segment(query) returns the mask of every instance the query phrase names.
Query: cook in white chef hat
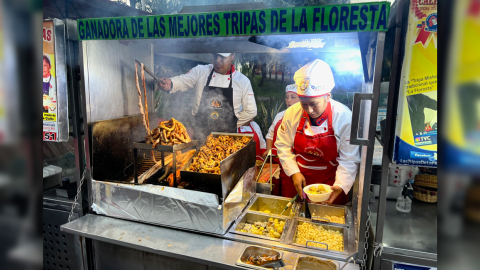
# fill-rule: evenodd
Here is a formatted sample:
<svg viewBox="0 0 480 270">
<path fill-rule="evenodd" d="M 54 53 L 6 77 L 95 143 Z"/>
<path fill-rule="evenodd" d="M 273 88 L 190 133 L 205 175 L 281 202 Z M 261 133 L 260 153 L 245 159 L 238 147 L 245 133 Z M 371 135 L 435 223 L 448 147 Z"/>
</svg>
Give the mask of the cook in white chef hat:
<svg viewBox="0 0 480 270">
<path fill-rule="evenodd" d="M 301 68 L 295 73 L 294 78 L 295 83 L 297 87 L 297 93 L 299 97 L 319 97 L 327 95 L 331 92 L 335 85 L 333 74 L 329 65 L 325 62 L 321 60 L 317 59 L 311 62 L 310 62 Z"/>
<path fill-rule="evenodd" d="M 289 84 L 291 85 L 287 85 L 286 88 L 285 102 L 288 108 L 294 104 L 300 101 L 300 100 L 297 93 L 297 86 L 294 84 Z"/>
<path fill-rule="evenodd" d="M 220 55 L 224 57 L 227 57 L 231 55 L 233 53 L 218 53 L 216 54 Z"/>
<path fill-rule="evenodd" d="M 291 85 L 287 85 L 286 88 L 286 93 L 290 92 L 297 93 L 297 88 L 296 84 L 289 84 Z"/>
</svg>

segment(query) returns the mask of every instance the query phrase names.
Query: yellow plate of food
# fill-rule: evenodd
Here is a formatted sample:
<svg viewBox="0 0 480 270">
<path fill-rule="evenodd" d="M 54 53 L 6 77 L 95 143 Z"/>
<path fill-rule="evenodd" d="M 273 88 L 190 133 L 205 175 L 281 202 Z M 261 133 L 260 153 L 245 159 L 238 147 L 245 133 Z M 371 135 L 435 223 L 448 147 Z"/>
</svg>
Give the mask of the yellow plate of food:
<svg viewBox="0 0 480 270">
<path fill-rule="evenodd" d="M 308 199 L 314 202 L 322 202 L 328 200 L 329 197 L 332 192 L 331 186 L 324 184 L 313 184 L 311 185 L 306 186 L 303 190 L 307 195 Z"/>
</svg>

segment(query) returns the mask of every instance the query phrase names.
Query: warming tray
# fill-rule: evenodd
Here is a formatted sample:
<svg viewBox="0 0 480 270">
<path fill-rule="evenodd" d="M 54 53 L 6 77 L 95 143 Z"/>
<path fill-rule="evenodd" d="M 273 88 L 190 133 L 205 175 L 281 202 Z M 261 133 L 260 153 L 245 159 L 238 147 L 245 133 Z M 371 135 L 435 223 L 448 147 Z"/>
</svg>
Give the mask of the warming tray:
<svg viewBox="0 0 480 270">
<path fill-rule="evenodd" d="M 329 205 L 317 203 L 308 203 L 311 214 L 314 221 L 335 225 L 337 226 L 350 227 L 351 223 L 350 214 L 346 206 L 334 205 Z M 344 216 L 345 224 L 338 223 L 332 222 L 325 217 L 328 216 Z M 298 204 L 296 213 L 296 217 L 304 218 L 304 204 Z"/>
<path fill-rule="evenodd" d="M 330 260 L 321 259 L 316 257 L 308 256 L 298 256 L 295 262 L 294 270 L 313 270 L 311 269 L 320 270 L 338 270 L 340 266 L 338 262 Z"/>
<path fill-rule="evenodd" d="M 288 231 L 290 223 L 290 219 L 286 217 L 273 216 L 265 214 L 259 213 L 250 212 L 246 212 L 239 217 L 237 222 L 235 222 L 233 229 L 231 232 L 237 234 L 258 238 L 269 240 L 277 242 L 281 242 L 285 237 Z M 241 231 L 246 223 L 252 223 L 259 221 L 264 222 L 268 222 L 269 218 L 278 219 L 280 223 L 280 221 L 284 221 L 285 225 L 283 231 L 280 238 L 276 238 L 260 235 L 250 233 L 242 232 Z"/>
<path fill-rule="evenodd" d="M 261 211 L 268 210 L 271 212 L 269 214 L 273 216 L 288 217 L 293 216 L 295 213 L 297 208 L 297 204 L 295 201 L 290 208 L 288 208 L 281 216 L 281 213 L 290 200 L 290 198 L 275 196 L 271 195 L 259 194 L 257 194 L 249 205 L 248 207 L 248 211 L 257 213 L 261 213 L 268 214 Z"/>
<path fill-rule="evenodd" d="M 213 132 L 210 134 L 216 137 L 223 135 L 235 137 L 251 137 L 252 139 L 241 149 L 224 159 L 220 163 L 220 168 L 221 174 L 211 174 L 187 171 L 186 169 L 190 166 L 196 156 L 197 157 L 200 151 L 197 151 L 186 163 L 180 171 L 182 182 L 188 182 L 197 187 L 203 187 L 208 188 L 213 186 L 222 188 L 222 199 L 225 199 L 230 192 L 247 169 L 255 166 L 255 143 L 253 140 L 253 135 L 249 134 L 225 133 Z M 199 149 L 206 144 L 206 140 L 205 140 Z"/>
<path fill-rule="evenodd" d="M 251 245 L 253 246 L 247 246 L 244 250 L 241 255 L 238 259 L 236 264 L 240 266 L 255 269 L 262 269 L 260 270 L 269 269 L 273 269 L 271 268 L 267 268 L 259 266 L 252 265 L 244 263 L 248 258 L 250 256 L 261 255 L 265 254 L 269 256 L 277 255 L 279 259 L 280 258 L 283 258 L 283 253 L 282 251 L 274 250 L 272 249 L 259 246 L 255 246 Z"/>
<path fill-rule="evenodd" d="M 286 243 L 292 245 L 306 248 L 338 253 L 344 253 L 348 242 L 347 233 L 347 228 L 341 226 L 329 225 L 311 221 L 307 219 L 299 218 L 295 218 L 291 225 L 291 229 L 286 237 Z M 333 250 L 329 248 L 327 243 L 320 243 L 325 244 L 328 246 L 326 248 L 316 247 L 309 245 L 309 243 L 318 243 L 313 241 L 308 241 L 304 244 L 295 243 L 297 232 L 298 226 L 304 223 L 309 223 L 317 226 L 321 226 L 325 229 L 327 229 L 341 232 L 343 236 L 343 243 L 344 251 Z"/>
</svg>

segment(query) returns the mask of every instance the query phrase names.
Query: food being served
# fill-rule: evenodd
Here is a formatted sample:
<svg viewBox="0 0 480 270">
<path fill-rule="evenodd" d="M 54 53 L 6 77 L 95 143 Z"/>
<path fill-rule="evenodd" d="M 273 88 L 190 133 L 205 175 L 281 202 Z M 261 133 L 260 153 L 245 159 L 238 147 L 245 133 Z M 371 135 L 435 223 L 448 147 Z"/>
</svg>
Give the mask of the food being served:
<svg viewBox="0 0 480 270">
<path fill-rule="evenodd" d="M 244 136 L 240 138 L 236 138 L 231 136 L 227 136 L 221 135 L 215 138 L 211 134 L 207 138 L 205 145 L 201 147 L 198 156 L 194 158 L 192 163 L 188 169 L 187 167 L 187 171 L 215 174 L 220 174 L 220 162 L 237 151 L 243 148 L 251 139 L 251 137 Z"/>
<path fill-rule="evenodd" d="M 329 250 L 344 251 L 343 234 L 337 231 L 326 229 L 321 225 L 316 225 L 305 222 L 297 226 L 296 236 L 294 242 L 303 245 L 305 245 L 308 240 L 313 241 L 327 243 Z M 326 246 L 322 244 L 314 243 L 309 242 L 308 246 L 312 246 L 322 248 L 326 248 Z"/>
<path fill-rule="evenodd" d="M 246 223 L 243 228 L 244 229 L 239 230 L 242 232 L 265 236 L 273 238 L 280 238 L 284 230 L 285 222 L 284 220 L 280 221 L 277 219 L 270 218 L 268 222 L 262 222 L 260 221 L 252 223 L 254 224 Z"/>
<path fill-rule="evenodd" d="M 191 141 L 191 140 L 183 124 L 171 117 L 171 120 L 162 122 L 157 126 L 159 127 L 154 128 L 146 138 L 146 143 L 153 144 L 154 149 L 158 144 L 163 145 L 174 145 L 178 144 L 187 143 Z"/>
<path fill-rule="evenodd" d="M 319 186 L 313 186 L 309 188 L 308 193 L 311 194 L 323 194 L 331 192 L 331 189 L 322 185 L 317 185 Z"/>
<path fill-rule="evenodd" d="M 329 215 L 325 216 L 325 218 L 329 220 L 330 222 L 335 223 L 341 224 L 345 224 L 345 217 L 343 216 L 327 216 Z"/>
<path fill-rule="evenodd" d="M 248 260 L 243 262 L 250 265 L 254 265 L 259 266 L 266 264 L 267 262 L 280 259 L 277 255 L 273 255 L 269 256 L 265 254 L 260 255 L 250 256 L 249 256 Z"/>
</svg>

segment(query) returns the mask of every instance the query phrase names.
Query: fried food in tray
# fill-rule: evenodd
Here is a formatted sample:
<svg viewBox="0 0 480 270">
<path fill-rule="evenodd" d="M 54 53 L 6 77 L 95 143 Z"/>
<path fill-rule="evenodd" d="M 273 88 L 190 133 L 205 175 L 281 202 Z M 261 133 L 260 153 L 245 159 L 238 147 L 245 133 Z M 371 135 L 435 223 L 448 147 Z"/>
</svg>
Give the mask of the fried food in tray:
<svg viewBox="0 0 480 270">
<path fill-rule="evenodd" d="M 245 263 L 250 265 L 254 265 L 259 266 L 263 265 L 269 262 L 270 261 L 277 260 L 281 259 L 276 255 L 273 255 L 269 256 L 265 254 L 261 254 L 263 255 L 255 255 L 249 256 L 248 260 L 243 263 Z"/>
<path fill-rule="evenodd" d="M 189 168 L 185 169 L 188 171 L 203 173 L 216 174 L 220 174 L 220 162 L 237 151 L 243 148 L 251 139 L 251 137 L 244 136 L 241 138 L 224 135 L 221 135 L 215 138 L 211 133 L 207 138 L 205 145 L 201 147 L 198 156 L 194 158 L 192 163 Z"/>
<path fill-rule="evenodd" d="M 182 123 L 171 117 L 171 120 L 162 122 L 155 128 L 154 128 L 146 138 L 146 143 L 152 144 L 155 149 L 158 144 L 163 145 L 173 145 L 191 142 L 191 139 L 188 134 L 186 129 Z"/>
</svg>

